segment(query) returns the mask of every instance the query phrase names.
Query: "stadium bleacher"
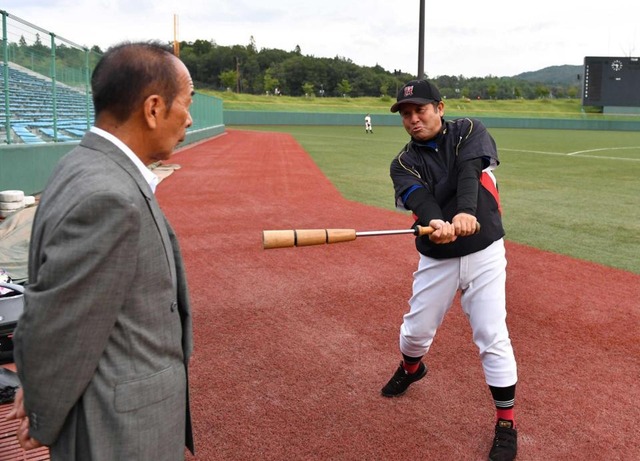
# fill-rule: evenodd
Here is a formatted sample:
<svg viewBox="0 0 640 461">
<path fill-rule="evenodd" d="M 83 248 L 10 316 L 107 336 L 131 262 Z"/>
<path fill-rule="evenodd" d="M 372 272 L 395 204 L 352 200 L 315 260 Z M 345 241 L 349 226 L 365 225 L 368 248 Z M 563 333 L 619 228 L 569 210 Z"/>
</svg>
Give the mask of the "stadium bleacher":
<svg viewBox="0 0 640 461">
<path fill-rule="evenodd" d="M 8 69 L 9 123 L 12 143 L 39 144 L 50 142 L 66 142 L 80 139 L 87 129 L 87 103 L 86 96 L 83 92 L 60 83 L 56 84 L 56 122 L 54 125 L 53 91 L 51 79 L 10 63 Z M 5 101 L 4 64 L 0 62 L 0 101 Z M 3 111 L 3 120 L 0 126 L 0 143 L 7 143 L 6 122 L 6 111 Z M 90 104 L 90 126 L 93 119 L 93 108 Z"/>
</svg>

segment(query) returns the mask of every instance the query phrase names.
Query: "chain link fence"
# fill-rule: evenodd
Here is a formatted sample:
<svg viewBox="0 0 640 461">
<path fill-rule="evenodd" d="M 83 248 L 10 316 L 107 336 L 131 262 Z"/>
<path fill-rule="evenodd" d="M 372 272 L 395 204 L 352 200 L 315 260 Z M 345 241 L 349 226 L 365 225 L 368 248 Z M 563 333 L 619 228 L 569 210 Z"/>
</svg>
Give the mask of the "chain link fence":
<svg viewBox="0 0 640 461">
<path fill-rule="evenodd" d="M 69 141 L 80 138 L 93 122 L 93 107 L 90 94 L 90 75 L 101 54 L 59 36 L 4 11 L 0 11 L 2 22 L 2 60 L 0 73 L 2 93 L 2 123 L 0 129 L 0 143 L 11 144 L 38 144 Z"/>
<path fill-rule="evenodd" d="M 102 55 L 100 49 L 96 47 L 89 49 L 32 24 L 1 9 L 2 35 L 0 71 L 0 89 L 2 97 L 0 101 L 0 145 L 17 144 L 37 145 L 79 140 L 94 122 L 94 115 L 90 84 L 91 73 Z M 203 94 L 195 94 L 191 111 L 194 125 L 188 131 L 195 132 L 223 125 L 222 100 Z"/>
</svg>

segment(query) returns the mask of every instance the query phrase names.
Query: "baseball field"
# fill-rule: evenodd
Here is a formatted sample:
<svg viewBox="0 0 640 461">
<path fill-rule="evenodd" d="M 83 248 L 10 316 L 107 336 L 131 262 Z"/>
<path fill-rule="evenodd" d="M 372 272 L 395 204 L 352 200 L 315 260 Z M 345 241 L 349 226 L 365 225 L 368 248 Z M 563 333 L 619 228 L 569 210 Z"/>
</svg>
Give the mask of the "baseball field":
<svg viewBox="0 0 640 461">
<path fill-rule="evenodd" d="M 263 230 L 341 228 L 361 231 L 410 228 L 411 217 L 394 209 L 388 162 L 407 139 L 401 127 L 375 127 L 373 136 L 356 127 L 232 127 L 219 137 L 180 149 L 171 160 L 176 169 L 158 185 L 157 198 L 180 239 L 193 307 L 195 349 L 190 365 L 191 404 L 197 454 L 188 461 L 384 461 L 392 459 L 485 460 L 492 440 L 494 408 L 467 322 L 457 297 L 425 359 L 430 373 L 400 398 L 387 399 L 379 392 L 399 363 L 398 331 L 411 291 L 411 277 L 418 259 L 411 235 L 367 237 L 341 243 L 296 248 L 262 249 Z M 497 171 L 506 227 L 508 324 L 517 359 L 519 380 L 516 397 L 519 461 L 625 461 L 640 458 L 640 442 L 637 437 L 640 360 L 640 214 L 640 134 L 620 132 L 493 130 L 502 162 Z M 21 453 L 11 427 L 5 431 L 9 459 L 36 459 L 42 452 Z"/>
<path fill-rule="evenodd" d="M 180 238 L 193 302 L 195 350 L 190 367 L 196 456 L 187 459 L 214 461 L 277 460 L 348 461 L 403 459 L 485 460 L 492 440 L 494 409 L 468 326 L 457 298 L 426 359 L 430 374 L 397 400 L 380 397 L 380 389 L 399 364 L 398 329 L 406 310 L 417 258 L 411 235 L 368 237 L 338 244 L 263 250 L 262 230 L 315 228 L 396 229 L 411 226 L 408 215 L 393 210 L 387 163 L 406 137 L 398 130 L 376 130 L 370 136 L 355 128 L 294 128 L 251 130 L 228 129 L 226 135 L 180 150 L 171 161 L 181 167 L 160 184 L 156 196 Z M 518 461 L 557 460 L 627 460 L 640 458 L 640 443 L 637 438 L 640 356 L 640 276 L 634 262 L 638 252 L 638 135 L 618 133 L 512 132 L 494 130 L 504 164 L 498 169 L 507 229 L 507 285 L 508 321 L 520 373 L 516 402 L 519 436 Z M 610 254 L 610 264 L 591 261 Z M 584 257 L 568 256 L 568 252 L 582 250 Z M 614 268 L 622 261 L 629 269 Z"/>
</svg>

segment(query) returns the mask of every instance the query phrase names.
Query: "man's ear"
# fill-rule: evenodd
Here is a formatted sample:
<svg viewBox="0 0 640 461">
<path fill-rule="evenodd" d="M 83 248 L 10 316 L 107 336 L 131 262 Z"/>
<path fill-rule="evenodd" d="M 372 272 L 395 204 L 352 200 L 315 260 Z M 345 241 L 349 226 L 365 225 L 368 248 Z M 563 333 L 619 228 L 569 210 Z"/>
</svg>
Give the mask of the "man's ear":
<svg viewBox="0 0 640 461">
<path fill-rule="evenodd" d="M 151 129 L 155 129 L 157 126 L 157 121 L 164 108 L 164 103 L 162 99 L 159 95 L 151 95 L 145 99 L 143 111 L 144 111 L 144 117 L 147 124 Z"/>
</svg>

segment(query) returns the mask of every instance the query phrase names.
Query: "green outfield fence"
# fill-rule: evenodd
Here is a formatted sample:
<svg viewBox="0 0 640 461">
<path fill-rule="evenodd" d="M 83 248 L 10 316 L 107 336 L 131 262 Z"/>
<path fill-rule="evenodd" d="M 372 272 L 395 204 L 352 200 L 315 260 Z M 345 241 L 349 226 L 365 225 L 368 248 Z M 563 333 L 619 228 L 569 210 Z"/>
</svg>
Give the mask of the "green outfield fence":
<svg viewBox="0 0 640 461">
<path fill-rule="evenodd" d="M 101 56 L 100 49 L 90 49 L 59 36 L 0 9 L 2 24 L 2 34 L 0 72 L 0 180 L 0 190 L 15 189 L 37 194 L 42 188 L 55 163 L 78 142 L 94 121 L 90 84 L 91 73 Z M 193 125 L 188 131 L 184 145 L 224 133 L 222 100 L 213 96 L 197 93 L 191 107 Z"/>
<path fill-rule="evenodd" d="M 260 111 L 224 110 L 225 126 L 242 125 L 287 125 L 350 126 L 364 126 L 364 114 L 327 113 L 278 112 Z M 585 130 L 634 131 L 640 131 L 640 121 L 610 120 L 591 120 L 546 118 L 523 118 L 487 117 L 479 115 L 472 116 L 479 119 L 489 128 L 517 128 L 540 129 Z M 380 126 L 403 126 L 399 114 L 372 114 L 373 127 Z M 455 118 L 458 116 L 452 114 L 449 118 Z"/>
</svg>

